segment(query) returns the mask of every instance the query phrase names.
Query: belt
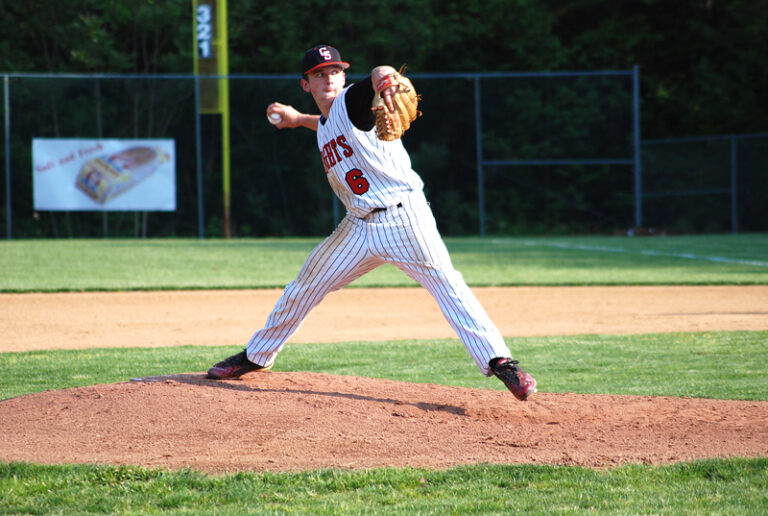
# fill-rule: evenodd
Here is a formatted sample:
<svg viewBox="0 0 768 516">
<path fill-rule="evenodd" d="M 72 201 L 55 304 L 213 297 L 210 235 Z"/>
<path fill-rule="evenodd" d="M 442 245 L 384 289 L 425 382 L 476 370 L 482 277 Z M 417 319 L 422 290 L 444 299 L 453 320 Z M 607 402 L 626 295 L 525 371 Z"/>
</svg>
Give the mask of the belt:
<svg viewBox="0 0 768 516">
<path fill-rule="evenodd" d="M 371 214 L 380 212 L 385 211 L 389 208 L 386 207 L 378 207 L 380 208 L 375 208 L 370 211 L 369 214 L 370 215 Z M 398 204 L 393 207 L 400 208 L 402 207 L 402 203 L 398 203 Z"/>
</svg>

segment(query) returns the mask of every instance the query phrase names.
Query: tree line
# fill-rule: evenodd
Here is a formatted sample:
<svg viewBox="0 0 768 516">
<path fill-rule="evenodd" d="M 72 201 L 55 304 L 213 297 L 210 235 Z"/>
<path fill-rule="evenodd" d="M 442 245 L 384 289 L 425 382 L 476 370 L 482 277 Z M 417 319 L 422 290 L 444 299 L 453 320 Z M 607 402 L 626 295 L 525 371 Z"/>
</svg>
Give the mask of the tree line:
<svg viewBox="0 0 768 516">
<path fill-rule="evenodd" d="M 406 63 L 412 72 L 459 72 L 628 69 L 637 64 L 642 70 L 643 135 L 652 138 L 766 130 L 768 115 L 768 67 L 764 66 L 768 45 L 768 0 L 412 0 L 333 0 L 320 7 L 312 0 L 271 1 L 242 0 L 229 3 L 230 72 L 234 74 L 261 73 L 296 73 L 303 50 L 319 42 L 328 42 L 340 49 L 355 71 L 366 71 L 379 63 Z M 73 1 L 37 0 L 27 2 L 1 0 L 5 36 L 0 41 L 0 72 L 35 72 L 192 73 L 192 0 Z"/>
</svg>

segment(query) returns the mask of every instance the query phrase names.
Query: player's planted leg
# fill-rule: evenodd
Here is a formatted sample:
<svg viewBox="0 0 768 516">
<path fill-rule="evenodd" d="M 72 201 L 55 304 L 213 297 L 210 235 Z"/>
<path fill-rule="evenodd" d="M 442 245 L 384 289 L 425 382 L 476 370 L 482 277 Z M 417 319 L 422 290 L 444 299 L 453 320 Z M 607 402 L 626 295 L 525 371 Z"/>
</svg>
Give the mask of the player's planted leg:
<svg viewBox="0 0 768 516">
<path fill-rule="evenodd" d="M 507 358 L 496 358 L 490 361 L 490 368 L 494 375 L 498 377 L 514 395 L 518 399 L 525 402 L 531 393 L 536 392 L 536 381 L 531 375 L 517 366 L 518 361 Z"/>
<path fill-rule="evenodd" d="M 259 370 L 269 370 L 273 365 L 265 366 L 261 366 L 249 361 L 245 350 L 244 350 L 216 364 L 209 369 L 207 377 L 211 379 L 228 379 L 237 378 L 249 372 Z"/>
</svg>

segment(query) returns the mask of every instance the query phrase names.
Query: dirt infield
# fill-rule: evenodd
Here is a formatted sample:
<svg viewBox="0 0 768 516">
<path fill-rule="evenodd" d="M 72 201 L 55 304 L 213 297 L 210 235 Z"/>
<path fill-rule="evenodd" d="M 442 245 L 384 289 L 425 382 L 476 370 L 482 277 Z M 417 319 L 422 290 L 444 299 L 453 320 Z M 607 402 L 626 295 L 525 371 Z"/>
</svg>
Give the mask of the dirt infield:
<svg viewBox="0 0 768 516">
<path fill-rule="evenodd" d="M 538 393 L 522 404 L 505 392 L 306 373 L 265 372 L 246 375 L 241 381 L 213 382 L 198 373 L 177 374 L 120 383 L 38 393 L 0 401 L 0 460 L 21 460 L 45 463 L 104 463 L 176 468 L 188 467 L 213 472 L 244 470 L 301 470 L 321 467 L 360 468 L 389 466 L 444 467 L 472 463 L 518 463 L 573 464 L 599 467 L 628 462 L 665 463 L 696 458 L 768 455 L 768 403 L 653 397 Z M 0 295 L 0 351 L 101 347 L 234 344 L 245 340 L 265 319 L 280 291 L 194 292 Z M 768 287 L 500 288 L 474 289 L 504 335 L 535 335 L 730 330 L 768 330 Z M 292 342 L 455 337 L 432 300 L 420 289 L 347 289 L 332 295 L 313 312 Z M 359 313 L 365 307 L 366 327 L 349 324 L 348 313 Z"/>
<path fill-rule="evenodd" d="M 261 326 L 280 295 L 281 290 L 240 290 L 236 291 L 183 291 L 161 292 L 40 294 L 0 294 L 0 352 L 13 351 L 107 347 L 150 347 L 184 345 L 231 345 L 244 342 Z M 665 287 L 564 287 L 477 288 L 473 290 L 504 336 L 525 336 L 579 334 L 634 334 L 677 331 L 768 330 L 768 286 Z M 313 310 L 291 342 L 333 342 L 338 341 L 455 338 L 455 334 L 441 314 L 436 303 L 424 289 L 358 289 L 348 288 L 331 294 Z M 350 315 L 362 313 L 366 321 L 362 324 L 350 321 Z"/>
</svg>

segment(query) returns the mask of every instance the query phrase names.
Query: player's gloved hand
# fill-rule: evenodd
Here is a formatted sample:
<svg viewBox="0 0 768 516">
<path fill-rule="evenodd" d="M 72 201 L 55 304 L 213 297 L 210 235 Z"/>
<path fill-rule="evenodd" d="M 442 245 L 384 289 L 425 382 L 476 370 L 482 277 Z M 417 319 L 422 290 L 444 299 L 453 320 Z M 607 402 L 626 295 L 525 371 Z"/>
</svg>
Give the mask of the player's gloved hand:
<svg viewBox="0 0 768 516">
<path fill-rule="evenodd" d="M 398 73 L 389 67 L 377 67 L 374 73 L 377 77 L 373 77 L 375 93 L 371 109 L 374 111 L 376 120 L 376 133 L 379 140 L 390 141 L 400 138 L 409 128 L 411 124 L 421 113 L 418 109 L 420 98 L 409 79 L 401 75 L 404 70 L 403 66 Z"/>
</svg>

